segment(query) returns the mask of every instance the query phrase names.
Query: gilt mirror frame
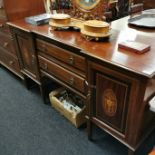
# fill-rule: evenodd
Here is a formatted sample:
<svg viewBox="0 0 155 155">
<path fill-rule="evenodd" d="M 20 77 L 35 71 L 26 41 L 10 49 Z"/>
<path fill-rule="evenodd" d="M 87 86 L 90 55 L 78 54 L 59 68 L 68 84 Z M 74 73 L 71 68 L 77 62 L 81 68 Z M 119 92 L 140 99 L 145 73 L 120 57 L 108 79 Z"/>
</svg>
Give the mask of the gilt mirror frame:
<svg viewBox="0 0 155 155">
<path fill-rule="evenodd" d="M 101 1 L 102 0 L 74 0 L 74 3 L 76 3 L 76 6 L 80 8 L 80 9 L 84 11 L 84 10 L 89 11 L 95 8 Z"/>
<path fill-rule="evenodd" d="M 72 0 L 73 10 L 75 19 L 76 18 L 78 18 L 86 20 L 91 19 L 95 19 L 104 20 L 104 14 L 106 10 L 107 7 L 108 9 L 109 0 Z"/>
</svg>

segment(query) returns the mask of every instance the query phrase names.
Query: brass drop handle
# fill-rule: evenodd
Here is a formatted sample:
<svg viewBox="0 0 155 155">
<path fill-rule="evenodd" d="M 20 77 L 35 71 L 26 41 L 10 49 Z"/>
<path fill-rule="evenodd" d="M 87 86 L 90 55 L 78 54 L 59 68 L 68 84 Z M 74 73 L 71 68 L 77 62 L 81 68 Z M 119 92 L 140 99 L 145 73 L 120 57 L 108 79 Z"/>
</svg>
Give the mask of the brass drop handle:
<svg viewBox="0 0 155 155">
<path fill-rule="evenodd" d="M 3 45 L 3 47 L 7 48 L 5 47 L 7 47 L 9 43 L 7 42 L 6 41 Z"/>
<path fill-rule="evenodd" d="M 42 44 L 43 51 L 47 51 L 46 45 L 44 44 Z"/>
<path fill-rule="evenodd" d="M 34 66 L 35 63 L 35 57 L 36 56 L 32 55 L 32 61 L 31 61 Z"/>
<path fill-rule="evenodd" d="M 14 61 L 10 60 L 12 61 L 9 61 L 9 64 L 12 65 L 14 64 Z"/>
<path fill-rule="evenodd" d="M 3 6 L 0 6 L 0 9 L 3 9 Z"/>
<path fill-rule="evenodd" d="M 47 70 L 48 68 L 48 67 L 47 63 L 44 63 L 44 69 Z"/>
<path fill-rule="evenodd" d="M 74 57 L 72 56 L 70 56 L 68 61 L 69 63 L 69 64 L 73 65 L 74 63 Z"/>
<path fill-rule="evenodd" d="M 74 78 L 70 78 L 69 83 L 71 85 L 73 85 L 75 83 L 75 79 Z"/>
<path fill-rule="evenodd" d="M 4 24 L 0 24 L 0 28 L 3 28 Z"/>
</svg>

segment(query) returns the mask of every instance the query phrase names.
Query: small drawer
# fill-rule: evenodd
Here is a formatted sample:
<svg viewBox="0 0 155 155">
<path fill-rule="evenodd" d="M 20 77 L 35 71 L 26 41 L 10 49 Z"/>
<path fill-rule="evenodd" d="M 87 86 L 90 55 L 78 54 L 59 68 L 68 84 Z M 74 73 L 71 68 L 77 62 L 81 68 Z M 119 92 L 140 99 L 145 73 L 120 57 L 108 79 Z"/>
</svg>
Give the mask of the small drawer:
<svg viewBox="0 0 155 155">
<path fill-rule="evenodd" d="M 10 32 L 9 27 L 6 23 L 6 20 L 4 20 L 0 19 L 0 33 L 4 33 L 6 35 L 10 35 Z"/>
<path fill-rule="evenodd" d="M 85 71 L 86 69 L 86 61 L 84 57 L 78 55 L 63 49 L 56 46 L 47 42 L 43 41 L 39 39 L 37 39 L 37 49 L 61 61 L 82 71 Z"/>
<path fill-rule="evenodd" d="M 0 34 L 0 44 L 1 48 L 2 48 L 15 55 L 16 55 L 15 46 L 14 48 L 13 40 L 9 37 L 6 36 L 2 34 Z"/>
<path fill-rule="evenodd" d="M 70 86 L 78 90 L 83 93 L 85 93 L 85 79 L 67 70 L 53 62 L 46 59 L 41 56 L 39 56 L 39 62 L 40 68 L 52 75 L 56 77 L 62 81 L 66 83 Z"/>
<path fill-rule="evenodd" d="M 20 70 L 19 63 L 17 58 L 11 55 L 7 52 L 6 52 L 1 49 L 0 50 L 0 61 L 2 61 L 5 65 L 9 66 L 7 67 L 19 73 L 20 75 Z"/>
</svg>

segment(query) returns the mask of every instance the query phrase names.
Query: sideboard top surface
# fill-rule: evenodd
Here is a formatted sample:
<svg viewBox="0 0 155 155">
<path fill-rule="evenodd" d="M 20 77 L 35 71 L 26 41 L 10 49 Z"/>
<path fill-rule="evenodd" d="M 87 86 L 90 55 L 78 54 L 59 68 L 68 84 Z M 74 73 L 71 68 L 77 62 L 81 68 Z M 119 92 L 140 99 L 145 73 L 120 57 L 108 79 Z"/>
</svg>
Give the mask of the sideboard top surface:
<svg viewBox="0 0 155 155">
<path fill-rule="evenodd" d="M 81 50 L 78 50 L 84 54 L 101 61 L 106 62 L 133 72 L 147 77 L 152 78 L 155 74 L 155 43 L 154 45 L 155 39 L 155 29 L 146 29 L 133 27 L 129 27 L 127 23 L 128 17 L 126 17 L 113 22 L 112 21 L 111 28 L 111 35 L 108 41 L 99 42 L 91 41 L 87 41 L 83 38 L 79 32 L 75 31 L 51 31 L 49 25 L 37 26 L 30 25 L 26 23 L 25 22 L 24 20 L 20 20 L 12 22 L 9 23 L 9 25 L 23 30 L 28 32 L 32 32 L 34 33 L 45 37 L 62 43 L 68 46 L 71 46 Z M 151 50 L 148 52 L 143 54 L 139 54 L 132 52 L 120 50 L 118 48 L 118 43 L 123 41 L 128 40 L 129 40 L 136 41 L 151 45 Z"/>
</svg>

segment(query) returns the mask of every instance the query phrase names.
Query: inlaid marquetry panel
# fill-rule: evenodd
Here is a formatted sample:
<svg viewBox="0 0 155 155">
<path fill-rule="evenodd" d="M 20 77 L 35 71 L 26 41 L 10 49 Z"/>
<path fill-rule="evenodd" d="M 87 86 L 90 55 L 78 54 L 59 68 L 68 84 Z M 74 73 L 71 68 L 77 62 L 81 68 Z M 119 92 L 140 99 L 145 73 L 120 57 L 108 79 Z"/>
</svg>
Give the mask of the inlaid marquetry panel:
<svg viewBox="0 0 155 155">
<path fill-rule="evenodd" d="M 109 77 L 105 75 L 98 73 L 96 75 L 96 117 L 100 120 L 101 120 L 105 123 L 121 132 L 124 132 L 126 116 L 126 110 L 128 101 L 127 98 L 128 90 L 129 86 L 126 83 L 119 81 L 116 79 L 112 77 Z"/>
</svg>

